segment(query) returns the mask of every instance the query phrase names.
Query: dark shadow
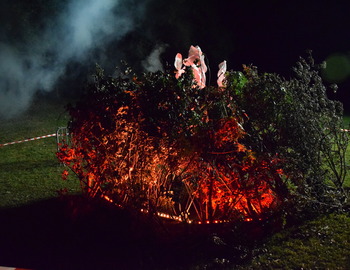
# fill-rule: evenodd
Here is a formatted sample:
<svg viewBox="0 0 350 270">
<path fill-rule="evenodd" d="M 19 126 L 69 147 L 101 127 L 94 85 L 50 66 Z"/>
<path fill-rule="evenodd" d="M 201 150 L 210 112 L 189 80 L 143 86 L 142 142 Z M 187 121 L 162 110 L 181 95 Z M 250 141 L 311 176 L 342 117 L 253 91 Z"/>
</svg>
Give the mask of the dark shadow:
<svg viewBox="0 0 350 270">
<path fill-rule="evenodd" d="M 135 236 L 131 235 L 132 228 L 128 218 L 124 213 L 101 204 L 93 204 L 79 197 L 66 197 L 62 199 L 52 199 L 17 208 L 0 210 L 0 265 L 40 269 L 103 269 L 107 267 L 111 269 L 127 269 L 135 251 L 141 247 L 143 238 L 137 246 L 134 246 Z"/>
<path fill-rule="evenodd" d="M 0 265 L 38 269 L 82 269 L 86 270 L 93 269 L 187 269 L 192 265 L 201 265 L 207 269 L 222 269 L 230 263 L 243 263 L 250 259 L 252 250 L 264 234 L 264 228 L 252 223 L 223 228 L 218 227 L 212 228 L 204 226 L 192 226 L 177 224 L 166 224 L 151 221 L 141 215 L 135 216 L 103 202 L 92 202 L 77 196 L 67 197 L 42 201 L 22 207 L 9 209 L 0 209 Z"/>
</svg>

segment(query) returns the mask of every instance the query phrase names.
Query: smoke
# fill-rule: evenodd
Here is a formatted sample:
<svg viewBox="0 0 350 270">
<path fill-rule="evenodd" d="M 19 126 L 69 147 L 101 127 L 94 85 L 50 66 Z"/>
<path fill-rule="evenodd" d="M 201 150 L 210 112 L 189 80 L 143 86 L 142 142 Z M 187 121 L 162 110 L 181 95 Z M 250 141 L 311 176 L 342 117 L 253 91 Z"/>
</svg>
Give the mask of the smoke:
<svg viewBox="0 0 350 270">
<path fill-rule="evenodd" d="M 146 59 L 142 61 L 142 65 L 145 70 L 149 72 L 164 71 L 160 56 L 165 51 L 166 45 L 157 45 Z"/>
<path fill-rule="evenodd" d="M 135 27 L 135 18 L 142 16 L 143 7 L 134 3 L 130 0 L 70 0 L 66 5 L 61 13 L 54 18 L 50 18 L 38 38 L 25 38 L 25 42 L 17 43 L 0 42 L 0 116 L 7 118 L 14 116 L 26 110 L 31 103 L 32 99 L 36 92 L 41 91 L 47 92 L 51 91 L 60 78 L 66 73 L 67 66 L 71 63 L 78 63 L 82 66 L 88 64 L 92 65 L 100 59 L 108 59 L 104 54 L 104 47 L 112 42 L 117 42 Z"/>
</svg>

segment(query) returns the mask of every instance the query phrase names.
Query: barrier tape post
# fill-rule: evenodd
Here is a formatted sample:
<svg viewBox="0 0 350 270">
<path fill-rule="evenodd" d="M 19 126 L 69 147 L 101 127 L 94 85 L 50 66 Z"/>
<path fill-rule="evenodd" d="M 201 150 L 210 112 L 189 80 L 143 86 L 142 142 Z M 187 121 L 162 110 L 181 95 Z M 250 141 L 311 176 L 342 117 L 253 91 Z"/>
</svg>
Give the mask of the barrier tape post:
<svg viewBox="0 0 350 270">
<path fill-rule="evenodd" d="M 62 143 L 66 143 L 66 144 L 70 145 L 70 135 L 69 131 L 67 127 L 59 127 L 57 130 L 56 135 L 57 147 L 57 151 L 59 151 L 60 146 Z"/>
</svg>

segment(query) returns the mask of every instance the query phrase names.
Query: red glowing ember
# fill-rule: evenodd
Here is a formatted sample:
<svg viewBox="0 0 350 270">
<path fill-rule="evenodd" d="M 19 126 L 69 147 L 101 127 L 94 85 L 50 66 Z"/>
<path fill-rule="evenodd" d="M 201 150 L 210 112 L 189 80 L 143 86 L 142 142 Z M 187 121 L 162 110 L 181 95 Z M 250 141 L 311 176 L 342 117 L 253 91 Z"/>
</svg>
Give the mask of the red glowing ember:
<svg viewBox="0 0 350 270">
<path fill-rule="evenodd" d="M 266 213 L 277 206 L 280 201 L 273 189 L 280 182 L 283 172 L 280 167 L 278 158 L 272 157 L 268 160 L 260 160 L 244 143 L 243 116 L 235 115 L 234 102 L 224 88 L 223 75 L 226 66 L 221 65 L 219 88 L 205 87 L 205 71 L 202 52 L 196 47 L 192 48 L 191 64 L 186 60 L 185 66 L 192 67 L 195 76 L 191 75 L 191 69 L 185 70 L 179 62 L 181 57 L 177 56 L 175 64 L 177 69 L 176 78 L 167 74 L 152 74 L 148 77 L 129 80 L 124 78 L 110 79 L 97 80 L 94 90 L 89 93 L 86 100 L 70 109 L 72 142 L 71 146 L 62 145 L 57 157 L 68 166 L 79 178 L 83 190 L 89 197 L 101 197 L 124 208 L 134 209 L 148 214 L 190 223 L 217 223 L 241 219 L 246 220 L 254 220 L 262 218 Z M 149 99 L 156 91 L 159 96 Z M 63 178 L 68 176 L 64 171 Z"/>
</svg>

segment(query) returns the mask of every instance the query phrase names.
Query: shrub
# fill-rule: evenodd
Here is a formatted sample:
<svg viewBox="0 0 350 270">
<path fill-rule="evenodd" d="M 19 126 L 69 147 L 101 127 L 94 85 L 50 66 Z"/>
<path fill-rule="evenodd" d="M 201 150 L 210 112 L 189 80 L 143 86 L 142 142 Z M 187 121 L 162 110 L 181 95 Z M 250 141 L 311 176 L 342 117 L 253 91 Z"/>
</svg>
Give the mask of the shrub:
<svg viewBox="0 0 350 270">
<path fill-rule="evenodd" d="M 288 179 L 288 193 L 296 196 L 296 201 L 313 202 L 314 206 L 326 205 L 326 209 L 330 206 L 339 206 L 339 199 L 344 199 L 345 194 L 343 187 L 347 169 L 345 155 L 350 135 L 342 130 L 343 121 L 342 117 L 343 113 L 342 103 L 327 98 L 327 88 L 323 83 L 319 73 L 320 66 L 315 65 L 310 53 L 308 60 L 301 58 L 293 69 L 296 77 L 287 80 L 276 74 L 259 74 L 256 67 L 245 67 L 243 72 L 230 72 L 227 78 L 228 85 L 227 90 L 231 92 L 240 113 L 248 116 L 244 124 L 244 129 L 249 136 L 244 137 L 244 143 L 249 146 L 258 155 L 263 157 L 278 156 L 283 163 L 283 169 Z"/>
<path fill-rule="evenodd" d="M 93 83 L 89 84 L 81 101 L 69 108 L 71 118 L 70 129 L 73 136 L 71 146 L 63 145 L 57 156 L 76 173 L 86 194 L 91 197 L 101 197 L 123 207 L 186 222 L 211 223 L 238 220 L 259 220 L 279 210 L 293 197 L 325 203 L 328 189 L 327 180 L 332 180 L 340 191 L 345 173 L 344 162 L 337 163 L 347 145 L 347 136 L 340 132 L 341 104 L 327 99 L 326 91 L 312 61 L 300 60 L 295 68 L 296 78 L 286 80 L 275 74 L 259 74 L 255 67 L 245 67 L 243 72 L 226 71 L 226 61 L 220 64 L 218 87 L 205 86 L 205 70 L 204 57 L 199 48 L 191 46 L 188 59 L 183 60 L 179 53 L 175 60 L 176 77 L 171 71 L 132 75 L 128 69 L 118 77 L 106 77 L 102 69 L 98 68 Z M 325 160 L 329 165 L 326 171 Z M 332 173 L 334 177 L 326 177 Z"/>
</svg>

